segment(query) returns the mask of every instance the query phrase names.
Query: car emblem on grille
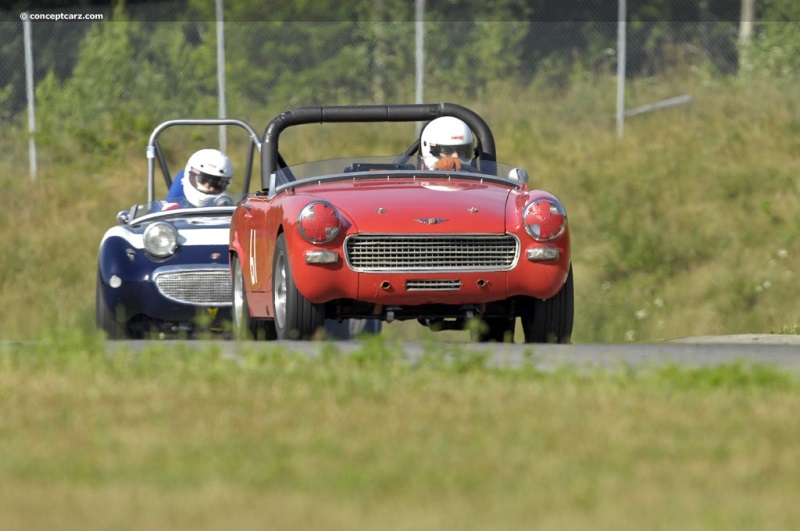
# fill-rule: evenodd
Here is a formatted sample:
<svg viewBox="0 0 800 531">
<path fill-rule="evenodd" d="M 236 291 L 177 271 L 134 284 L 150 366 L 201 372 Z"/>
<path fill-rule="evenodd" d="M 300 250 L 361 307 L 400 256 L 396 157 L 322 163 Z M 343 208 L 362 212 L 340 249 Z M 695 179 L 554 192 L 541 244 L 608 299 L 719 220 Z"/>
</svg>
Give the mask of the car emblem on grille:
<svg viewBox="0 0 800 531">
<path fill-rule="evenodd" d="M 414 218 L 414 221 L 429 225 L 432 225 L 448 221 L 446 218 Z"/>
</svg>

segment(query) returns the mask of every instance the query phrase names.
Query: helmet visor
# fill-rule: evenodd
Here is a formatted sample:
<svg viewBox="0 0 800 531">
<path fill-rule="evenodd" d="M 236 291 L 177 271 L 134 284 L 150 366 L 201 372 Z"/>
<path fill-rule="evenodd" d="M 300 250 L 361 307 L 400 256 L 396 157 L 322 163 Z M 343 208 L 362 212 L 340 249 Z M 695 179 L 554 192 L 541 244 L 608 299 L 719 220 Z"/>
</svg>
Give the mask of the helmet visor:
<svg viewBox="0 0 800 531">
<path fill-rule="evenodd" d="M 200 192 L 208 194 L 218 194 L 224 192 L 230 183 L 230 178 L 223 176 L 217 176 L 205 173 L 193 168 L 190 172 L 190 179 L 194 187 Z"/>
<path fill-rule="evenodd" d="M 473 149 L 471 144 L 447 145 L 431 144 L 431 154 L 437 158 L 448 157 L 452 157 L 455 153 L 459 159 L 466 160 L 471 160 L 473 153 L 472 154 Z"/>
</svg>

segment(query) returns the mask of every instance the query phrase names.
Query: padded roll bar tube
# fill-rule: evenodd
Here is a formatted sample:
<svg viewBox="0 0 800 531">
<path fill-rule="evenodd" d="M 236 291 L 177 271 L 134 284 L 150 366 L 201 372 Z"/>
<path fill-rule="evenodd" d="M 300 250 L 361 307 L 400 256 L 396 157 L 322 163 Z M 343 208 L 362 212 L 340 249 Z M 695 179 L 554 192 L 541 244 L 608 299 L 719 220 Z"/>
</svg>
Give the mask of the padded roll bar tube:
<svg viewBox="0 0 800 531">
<path fill-rule="evenodd" d="M 275 174 L 278 169 L 279 151 L 279 135 L 288 127 L 305 124 L 318 123 L 387 122 L 405 122 L 428 121 L 443 116 L 452 116 L 463 120 L 477 138 L 480 150 L 479 159 L 496 162 L 496 152 L 494 139 L 491 131 L 486 122 L 475 112 L 465 107 L 451 103 L 438 103 L 436 104 L 419 104 L 303 107 L 283 112 L 272 120 L 265 129 L 261 150 L 262 162 L 262 188 L 271 198 L 275 192 Z"/>
<path fill-rule="evenodd" d="M 168 188 L 171 183 L 171 179 L 164 155 L 157 140 L 158 136 L 165 130 L 174 126 L 212 126 L 231 125 L 243 128 L 249 137 L 248 157 L 243 179 L 243 192 L 247 193 L 249 188 L 255 150 L 261 148 L 260 139 L 252 126 L 242 120 L 222 118 L 224 119 L 177 119 L 164 122 L 155 128 L 149 139 L 147 147 L 148 181 L 148 202 L 153 202 L 155 198 L 155 165 L 157 159 Z"/>
</svg>

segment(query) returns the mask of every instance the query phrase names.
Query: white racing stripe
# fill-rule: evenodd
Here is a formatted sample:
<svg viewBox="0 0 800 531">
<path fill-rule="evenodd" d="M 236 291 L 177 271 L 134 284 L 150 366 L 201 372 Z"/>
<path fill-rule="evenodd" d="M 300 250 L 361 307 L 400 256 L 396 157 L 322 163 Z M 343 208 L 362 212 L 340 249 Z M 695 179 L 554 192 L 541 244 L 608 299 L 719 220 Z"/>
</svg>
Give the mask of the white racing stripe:
<svg viewBox="0 0 800 531">
<path fill-rule="evenodd" d="M 229 228 L 217 228 L 211 229 L 200 228 L 179 232 L 179 245 L 184 246 L 213 245 L 227 245 L 229 242 Z M 118 225 L 108 230 L 105 234 L 100 244 L 102 246 L 107 239 L 113 237 L 118 237 L 124 239 L 129 245 L 135 249 L 143 249 L 143 234 L 135 234 Z"/>
</svg>

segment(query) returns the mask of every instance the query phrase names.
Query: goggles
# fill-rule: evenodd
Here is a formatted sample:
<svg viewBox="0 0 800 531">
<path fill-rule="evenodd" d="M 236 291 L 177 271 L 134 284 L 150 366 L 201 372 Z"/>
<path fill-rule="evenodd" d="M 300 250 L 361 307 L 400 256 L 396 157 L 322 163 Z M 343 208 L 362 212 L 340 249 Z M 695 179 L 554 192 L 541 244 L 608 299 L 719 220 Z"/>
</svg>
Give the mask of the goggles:
<svg viewBox="0 0 800 531">
<path fill-rule="evenodd" d="M 449 145 L 438 145 L 432 144 L 430 146 L 432 155 L 438 158 L 447 157 L 451 157 L 455 153 L 459 159 L 466 160 L 471 160 L 473 153 L 472 154 L 473 149 L 471 144 Z"/>
<path fill-rule="evenodd" d="M 204 193 L 211 194 L 218 194 L 226 190 L 230 182 L 230 178 L 223 176 L 217 176 L 198 171 L 199 170 L 193 168 L 190 172 L 190 178 L 195 188 Z"/>
</svg>

